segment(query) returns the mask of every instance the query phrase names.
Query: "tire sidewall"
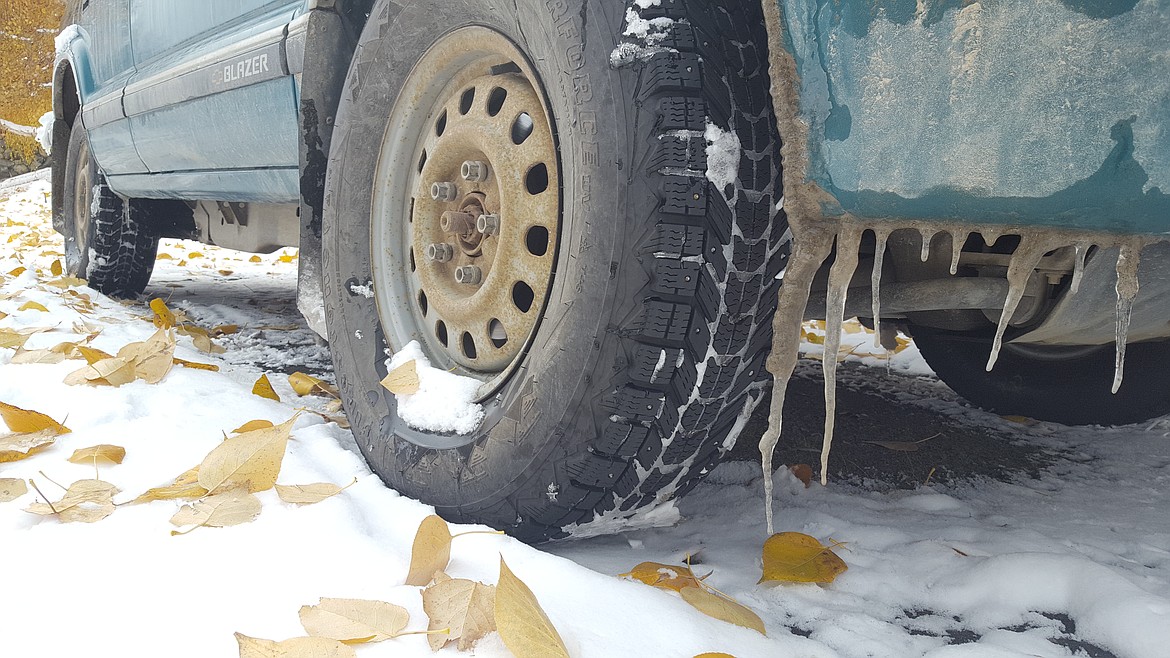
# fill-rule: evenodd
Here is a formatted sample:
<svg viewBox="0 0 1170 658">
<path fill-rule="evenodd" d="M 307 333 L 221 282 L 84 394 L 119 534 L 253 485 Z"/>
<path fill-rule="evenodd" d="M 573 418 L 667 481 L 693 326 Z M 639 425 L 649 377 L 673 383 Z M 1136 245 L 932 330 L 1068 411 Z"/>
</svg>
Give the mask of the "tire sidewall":
<svg viewBox="0 0 1170 658">
<path fill-rule="evenodd" d="M 87 143 L 88 137 L 85 129 L 78 120 L 72 129 L 67 153 L 62 210 L 64 222 L 64 234 L 66 271 L 70 276 L 85 278 L 88 267 L 90 246 L 78 229 L 75 188 L 77 184 L 78 172 L 81 167 L 89 167 L 89 179 L 97 185 L 99 173 L 96 161 L 90 156 L 83 162 L 79 162 L 83 150 Z M 86 209 L 84 215 L 90 224 L 90 236 L 93 230 L 91 213 Z"/>
<path fill-rule="evenodd" d="M 484 507 L 504 498 L 527 478 L 532 463 L 548 459 L 555 451 L 573 451 L 583 436 L 593 436 L 592 413 L 577 413 L 590 396 L 608 316 L 614 302 L 613 257 L 625 232 L 625 184 L 618 164 L 623 158 L 615 130 L 625 130 L 622 111 L 613 99 L 625 97 L 611 86 L 620 77 L 608 70 L 608 40 L 582 38 L 578 16 L 564 2 L 529 0 L 489 7 L 482 0 L 454 0 L 443 2 L 378 3 L 366 27 L 346 83 L 331 151 L 326 188 L 323 239 L 325 262 L 323 281 L 335 368 L 359 446 L 374 469 L 396 489 L 444 508 Z M 395 397 L 378 384 L 385 374 L 386 351 L 403 347 L 386 344 L 374 300 L 349 290 L 350 284 L 372 280 L 370 224 L 374 178 L 381 144 L 369 136 L 386 134 L 392 103 L 414 63 L 440 36 L 465 25 L 485 25 L 510 38 L 527 56 L 542 82 L 559 144 L 562 215 L 555 274 L 536 337 L 518 368 L 498 394 L 484 404 L 488 418 L 469 444 L 454 450 L 424 449 L 400 437 Z M 591 20 L 614 20 L 611 16 L 590 16 Z"/>
</svg>

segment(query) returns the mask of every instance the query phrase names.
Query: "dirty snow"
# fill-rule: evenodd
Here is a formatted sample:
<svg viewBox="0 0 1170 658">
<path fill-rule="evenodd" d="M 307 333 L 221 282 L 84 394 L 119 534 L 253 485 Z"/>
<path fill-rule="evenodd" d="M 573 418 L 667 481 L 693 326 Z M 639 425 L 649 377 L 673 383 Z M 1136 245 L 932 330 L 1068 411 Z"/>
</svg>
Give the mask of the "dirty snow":
<svg viewBox="0 0 1170 658">
<path fill-rule="evenodd" d="M 720 191 L 736 182 L 739 170 L 742 151 L 741 144 L 736 134 L 731 131 L 724 130 L 708 120 L 705 132 L 707 163 L 706 176 Z"/>
<path fill-rule="evenodd" d="M 1170 420 L 1119 428 L 1070 428 L 1048 423 L 1020 425 L 965 407 L 930 377 L 899 373 L 896 363 L 915 361 L 909 346 L 887 361 L 873 355 L 872 379 L 886 378 L 906 404 L 931 409 L 960 422 L 1041 446 L 1054 456 L 1040 473 L 891 490 L 860 480 L 805 487 L 783 468 L 775 474 L 777 527 L 845 543 L 839 552 L 850 567 L 833 585 L 759 586 L 759 551 L 764 535 L 758 463 L 732 462 L 720 466 L 689 497 L 667 503 L 681 517 L 676 524 L 533 549 L 503 536 L 472 535 L 455 539 L 451 575 L 495 583 L 500 553 L 535 593 L 575 658 L 684 657 L 718 650 L 743 658 L 774 656 L 981 657 L 1007 656 L 1165 658 L 1170 630 Z M 379 598 L 407 607 L 412 631 L 426 626 L 417 588 L 403 586 L 414 529 L 431 508 L 387 490 L 354 453 L 351 433 L 306 413 L 297 422 L 279 480 L 288 484 L 359 481 L 341 494 L 318 505 L 297 508 L 264 491 L 261 517 L 247 525 L 169 536 L 174 501 L 122 507 L 101 523 L 67 525 L 22 511 L 40 497 L 35 491 L 0 506 L 0 557 L 7 566 L 0 604 L 0 656 L 197 657 L 237 655 L 233 632 L 278 639 L 302 635 L 296 609 L 323 596 Z M 29 460 L 0 464 L 0 477 L 33 478 L 49 497 L 60 497 L 57 485 L 92 476 L 94 469 L 65 461 L 75 448 L 112 442 L 128 449 L 124 464 L 100 468 L 100 476 L 120 487 L 119 503 L 192 467 L 222 440 L 222 433 L 254 418 L 285 421 L 300 407 L 324 404 L 319 398 L 297 398 L 277 370 L 329 367 L 295 312 L 296 262 L 289 251 L 258 258 L 188 243 L 167 242 L 149 293 L 166 297 L 203 325 L 231 320 L 243 329 L 221 340 L 226 354 L 202 355 L 182 336 L 177 357 L 221 365 L 218 373 L 177 368 L 155 387 L 138 382 L 118 388 L 67 387 L 60 381 L 77 364 L 15 365 L 10 349 L 0 349 L 0 400 L 49 414 L 74 430 Z M 72 339 L 76 320 L 102 330 L 93 346 L 110 351 L 152 333 L 145 302 L 120 304 L 78 287 L 96 306 L 87 313 L 45 283 L 63 249 L 49 227 L 47 182 L 36 181 L 19 190 L 0 188 L 0 314 L 0 328 L 49 328 L 29 339 L 30 348 Z M 767 624 L 768 637 L 699 615 L 676 595 L 613 577 L 644 560 L 676 563 L 697 551 L 696 571 L 711 574 L 707 582 L 753 608 Z M 413 636 L 357 648 L 360 657 L 461 655 L 451 647 L 433 655 L 423 637 Z M 266 370 L 284 403 L 252 396 L 252 382 Z M 492 658 L 510 655 L 494 633 L 480 642 L 473 655 Z M 865 332 L 845 333 L 842 344 L 854 340 L 872 350 Z M 50 311 L 17 310 L 27 301 L 43 303 Z"/>
<path fill-rule="evenodd" d="M 432 367 L 417 341 L 412 341 L 386 361 L 387 373 L 414 359 L 420 386 L 418 392 L 410 395 L 396 394 L 398 417 L 415 429 L 438 432 L 453 432 L 460 435 L 467 435 L 478 427 L 484 416 L 483 407 L 475 402 L 481 382 L 475 379 L 458 375 Z"/>
</svg>

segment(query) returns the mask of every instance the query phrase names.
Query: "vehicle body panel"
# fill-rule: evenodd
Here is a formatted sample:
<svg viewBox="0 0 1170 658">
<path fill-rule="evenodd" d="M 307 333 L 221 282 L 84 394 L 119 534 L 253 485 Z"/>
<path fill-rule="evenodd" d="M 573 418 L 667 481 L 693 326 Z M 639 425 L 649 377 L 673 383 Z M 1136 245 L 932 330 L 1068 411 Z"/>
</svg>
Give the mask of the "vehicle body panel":
<svg viewBox="0 0 1170 658">
<path fill-rule="evenodd" d="M 797 71 L 797 117 L 808 129 L 806 178 L 827 195 L 818 200 L 824 217 L 849 215 L 864 220 L 897 222 L 927 220 L 1023 226 L 1052 226 L 1108 232 L 1170 234 L 1170 3 L 1165 0 L 811 0 L 779 0 L 782 34 L 772 34 L 772 47 L 789 53 Z"/>
</svg>

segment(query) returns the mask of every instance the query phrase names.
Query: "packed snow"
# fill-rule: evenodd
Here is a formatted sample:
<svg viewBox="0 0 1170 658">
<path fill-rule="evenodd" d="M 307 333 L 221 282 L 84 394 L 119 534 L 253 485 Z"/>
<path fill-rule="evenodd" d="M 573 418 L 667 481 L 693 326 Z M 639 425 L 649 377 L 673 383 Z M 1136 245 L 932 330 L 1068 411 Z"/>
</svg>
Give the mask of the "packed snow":
<svg viewBox="0 0 1170 658">
<path fill-rule="evenodd" d="M 807 486 L 782 467 L 774 480 L 777 530 L 800 531 L 831 542 L 850 568 L 830 585 L 757 585 L 764 532 L 759 463 L 726 462 L 689 496 L 668 503 L 674 525 L 533 548 L 503 536 L 480 534 L 455 539 L 449 573 L 495 584 L 500 554 L 540 601 L 574 658 L 683 657 L 716 650 L 742 658 L 771 656 L 929 658 L 1035 656 L 1165 657 L 1170 633 L 1170 420 L 1123 428 L 1070 428 L 1048 423 L 1020 424 L 968 408 L 932 379 L 910 345 L 888 356 L 857 326 L 846 324 L 838 356 L 876 366 L 853 369 L 898 391 L 901 408 L 928 409 L 1001 440 L 1004 433 L 1042 448 L 1052 459 L 1039 471 L 898 489 L 859 479 Z M 6 567 L 0 604 L 0 656 L 236 656 L 235 632 L 278 640 L 303 635 L 296 610 L 325 596 L 381 599 L 407 607 L 410 631 L 427 626 L 418 588 L 403 585 L 415 530 L 431 508 L 387 489 L 357 456 L 350 432 L 306 411 L 296 422 L 278 482 L 355 484 L 333 498 L 303 508 L 281 502 L 272 491 L 258 493 L 264 509 L 254 522 L 171 537 L 169 519 L 181 505 L 175 500 L 123 506 L 100 522 L 67 524 L 23 511 L 43 497 L 34 490 L 0 506 L 0 554 Z M 79 363 L 12 364 L 15 350 L 0 348 L 0 401 L 47 414 L 73 430 L 28 459 L 0 464 L 0 478 L 32 479 L 51 501 L 74 480 L 94 477 L 94 467 L 66 461 L 75 449 L 107 442 L 127 448 L 123 464 L 97 467 L 99 476 L 120 488 L 119 504 L 175 478 L 222 442 L 224 434 L 252 419 L 285 422 L 302 408 L 325 411 L 328 399 L 296 396 L 282 375 L 300 369 L 330 379 L 327 356 L 295 313 L 296 254 L 288 251 L 257 257 L 179 241 L 164 243 L 148 295 L 140 302 L 116 303 L 84 287 L 53 288 L 52 263 L 63 258 L 61 240 L 49 228 L 49 185 L 43 178 L 14 189 L 0 186 L 0 329 L 42 330 L 27 339 L 30 350 L 94 336 L 91 346 L 110 352 L 154 333 L 146 301 L 157 296 L 201 325 L 236 323 L 241 330 L 216 340 L 227 352 L 209 355 L 180 335 L 177 358 L 220 366 L 219 373 L 176 367 L 156 386 L 137 381 L 118 388 L 65 385 L 62 381 Z M 644 560 L 678 564 L 688 557 L 705 582 L 752 608 L 765 621 L 767 636 L 701 615 L 675 594 L 616 577 Z M 409 636 L 356 648 L 360 657 L 433 655 L 423 636 Z M 467 655 L 496 658 L 511 655 L 493 632 Z M 805 353 L 824 358 L 825 327 L 805 326 Z M 252 395 L 253 381 L 266 372 L 283 403 Z M 434 655 L 461 655 L 452 645 Z"/>
<path fill-rule="evenodd" d="M 412 394 L 396 394 L 397 415 L 410 426 L 416 429 L 438 432 L 451 432 L 461 435 L 469 434 L 478 427 L 484 416 L 483 407 L 475 402 L 481 382 L 475 379 L 459 375 L 432 367 L 417 341 L 412 341 L 387 360 L 386 367 L 388 373 L 413 360 L 419 381 L 419 390 Z"/>
</svg>

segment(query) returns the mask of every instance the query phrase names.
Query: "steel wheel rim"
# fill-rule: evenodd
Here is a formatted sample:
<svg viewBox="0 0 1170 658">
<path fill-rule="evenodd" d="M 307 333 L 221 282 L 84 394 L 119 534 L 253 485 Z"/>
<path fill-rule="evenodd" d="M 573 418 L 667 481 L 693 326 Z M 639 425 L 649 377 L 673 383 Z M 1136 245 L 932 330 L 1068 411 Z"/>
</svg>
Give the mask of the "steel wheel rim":
<svg viewBox="0 0 1170 658">
<path fill-rule="evenodd" d="M 74 207 L 73 211 L 74 231 L 77 243 L 75 247 L 80 258 L 84 258 L 87 247 L 92 213 L 93 193 L 93 183 L 91 179 L 91 172 L 90 157 L 87 144 L 83 140 L 78 151 L 74 188 Z M 85 272 L 79 272 L 78 276 L 85 277 Z"/>
<path fill-rule="evenodd" d="M 553 278 L 561 220 L 559 166 L 550 111 L 538 78 L 521 51 L 501 34 L 479 26 L 458 29 L 437 40 L 410 72 L 392 110 L 379 153 L 374 182 L 371 224 L 371 248 L 374 297 L 388 350 L 395 351 L 417 339 L 435 367 L 480 379 L 479 400 L 492 396 L 516 369 L 534 338 Z M 485 163 L 486 175 L 468 170 L 467 163 Z M 438 183 L 450 183 L 455 195 L 434 190 Z M 450 253 L 440 254 L 430 247 L 447 244 Z M 479 225 L 468 231 L 468 219 Z"/>
</svg>

